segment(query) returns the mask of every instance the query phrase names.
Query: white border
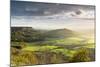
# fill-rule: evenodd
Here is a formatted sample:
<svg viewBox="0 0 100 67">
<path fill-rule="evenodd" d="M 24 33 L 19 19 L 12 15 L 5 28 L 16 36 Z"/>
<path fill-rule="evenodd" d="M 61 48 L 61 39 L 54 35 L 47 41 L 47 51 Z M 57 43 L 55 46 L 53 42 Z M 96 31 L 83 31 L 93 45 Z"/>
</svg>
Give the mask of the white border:
<svg viewBox="0 0 100 67">
<path fill-rule="evenodd" d="M 41 2 L 45 2 L 58 3 L 62 3 L 75 4 L 88 5 L 95 5 L 95 0 L 17 0 L 20 1 L 34 1 Z"/>
<path fill-rule="evenodd" d="M 0 67 L 11 67 L 9 66 L 10 60 L 10 4 L 9 6 L 10 2 L 9 0 L 0 0 Z M 97 15 L 96 19 L 97 18 L 96 26 L 97 30 L 97 34 L 95 35 L 97 35 L 96 40 L 97 38 L 97 46 L 96 44 L 97 48 L 95 49 L 97 49 L 96 60 L 98 61 L 94 62 L 82 63 L 74 63 L 60 64 L 46 65 L 31 66 L 26 66 L 29 67 L 98 67 L 100 62 L 100 51 L 99 53 L 100 49 L 100 9 L 99 8 L 100 4 L 100 0 L 96 0 L 97 7 L 96 14 L 97 12 L 96 16 Z M 48 0 L 49 1 L 54 1 L 52 2 L 57 1 L 56 3 L 59 2 L 67 3 L 71 1 L 74 1 L 72 0 L 58 0 L 60 1 L 56 0 Z M 47 3 L 47 0 L 43 0 L 40 1 L 43 2 L 41 1 L 45 2 L 46 1 Z M 83 3 L 85 0 L 82 0 Z M 90 1 L 94 2 L 95 0 L 94 1 L 92 0 Z M 33 0 L 36 1 L 38 0 Z M 73 0 L 75 1 L 77 0 Z"/>
<path fill-rule="evenodd" d="M 10 53 L 9 54 L 10 47 L 10 22 L 9 24 L 10 20 L 10 16 L 9 12 L 10 4 L 9 6 L 10 1 L 8 0 L 4 0 L 0 1 L 0 67 L 9 67 L 10 57 L 9 59 Z"/>
</svg>

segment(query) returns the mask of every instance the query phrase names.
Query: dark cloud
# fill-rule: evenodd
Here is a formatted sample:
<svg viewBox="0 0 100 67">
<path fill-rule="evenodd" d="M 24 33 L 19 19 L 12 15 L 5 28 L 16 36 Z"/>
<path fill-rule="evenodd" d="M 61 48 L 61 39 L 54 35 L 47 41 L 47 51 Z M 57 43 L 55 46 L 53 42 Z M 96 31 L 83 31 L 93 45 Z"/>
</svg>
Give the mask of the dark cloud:
<svg viewBox="0 0 100 67">
<path fill-rule="evenodd" d="M 45 16 L 57 14 L 65 12 L 67 13 L 68 12 L 75 11 L 75 14 L 80 15 L 82 12 L 78 9 L 89 10 L 94 10 L 94 6 L 90 6 L 84 5 L 85 6 L 81 5 L 74 5 L 62 4 L 48 3 L 33 2 L 18 1 L 11 1 L 11 15 L 14 16 Z M 74 15 L 72 14 L 71 14 L 72 16 Z"/>
<path fill-rule="evenodd" d="M 82 11 L 80 10 L 76 11 L 75 13 L 78 15 L 82 14 Z"/>
</svg>

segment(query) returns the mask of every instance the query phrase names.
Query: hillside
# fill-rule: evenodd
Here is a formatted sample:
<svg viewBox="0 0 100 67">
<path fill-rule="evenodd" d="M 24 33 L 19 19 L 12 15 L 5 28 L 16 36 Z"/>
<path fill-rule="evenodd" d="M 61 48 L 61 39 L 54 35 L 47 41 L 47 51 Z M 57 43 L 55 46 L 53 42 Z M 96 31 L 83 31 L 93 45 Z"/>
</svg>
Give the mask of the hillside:
<svg viewBox="0 0 100 67">
<path fill-rule="evenodd" d="M 32 42 L 36 41 L 34 42 L 38 41 L 42 41 L 50 39 L 59 39 L 66 38 L 70 37 L 77 36 L 76 32 L 73 31 L 68 29 L 62 29 L 50 30 L 46 31 L 42 30 L 38 30 L 34 29 L 31 27 L 11 27 L 11 36 L 12 34 L 11 39 L 13 41 L 18 41 L 16 42 L 23 41 L 28 42 Z"/>
<path fill-rule="evenodd" d="M 37 30 L 35 30 L 31 27 L 11 27 L 11 40 L 14 41 L 20 42 L 21 41 L 29 42 L 38 40 L 39 39 L 41 38 L 37 38 L 41 35 L 41 32 Z"/>
<path fill-rule="evenodd" d="M 59 39 L 63 38 L 67 38 L 70 37 L 77 36 L 76 32 L 73 31 L 65 28 L 63 29 L 59 29 L 48 31 L 45 35 L 46 37 L 51 38 L 61 38 Z"/>
</svg>

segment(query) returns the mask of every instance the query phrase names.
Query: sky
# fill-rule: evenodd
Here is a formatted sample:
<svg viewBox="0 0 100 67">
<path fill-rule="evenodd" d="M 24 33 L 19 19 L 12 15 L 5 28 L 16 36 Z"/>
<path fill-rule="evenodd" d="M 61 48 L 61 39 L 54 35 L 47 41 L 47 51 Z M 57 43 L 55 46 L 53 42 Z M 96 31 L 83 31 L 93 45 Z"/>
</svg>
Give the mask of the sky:
<svg viewBox="0 0 100 67">
<path fill-rule="evenodd" d="M 77 31 L 83 31 L 94 30 L 95 18 L 95 7 L 90 5 L 77 5 L 67 4 L 51 3 L 46 3 L 34 2 L 18 1 L 13 0 L 12 2 L 11 0 L 11 26 L 30 26 L 37 29 L 58 29 L 65 28 Z"/>
</svg>

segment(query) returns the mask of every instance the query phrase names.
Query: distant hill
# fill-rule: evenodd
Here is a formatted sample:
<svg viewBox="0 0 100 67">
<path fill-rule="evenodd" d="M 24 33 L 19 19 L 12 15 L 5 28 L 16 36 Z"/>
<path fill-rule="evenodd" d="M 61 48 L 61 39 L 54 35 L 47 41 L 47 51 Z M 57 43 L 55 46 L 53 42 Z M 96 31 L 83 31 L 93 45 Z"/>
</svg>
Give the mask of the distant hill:
<svg viewBox="0 0 100 67">
<path fill-rule="evenodd" d="M 76 32 L 73 31 L 65 28 L 63 29 L 58 29 L 49 31 L 46 33 L 45 34 L 46 37 L 53 38 L 63 38 L 72 37 L 77 35 Z"/>
<path fill-rule="evenodd" d="M 60 39 L 58 38 L 62 39 L 60 38 L 66 38 L 70 37 L 77 36 L 76 32 L 72 31 L 73 30 L 65 29 L 66 28 L 62 29 L 50 30 L 47 31 L 41 30 L 32 29 L 34 28 L 31 27 L 11 27 L 11 41 L 19 41 L 17 42 L 22 41 L 28 42 L 32 42 L 36 41 L 34 42 L 38 41 L 42 41 L 50 39 Z"/>
</svg>

